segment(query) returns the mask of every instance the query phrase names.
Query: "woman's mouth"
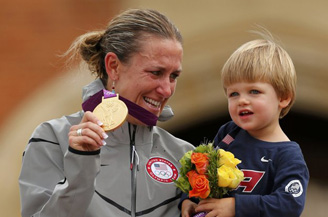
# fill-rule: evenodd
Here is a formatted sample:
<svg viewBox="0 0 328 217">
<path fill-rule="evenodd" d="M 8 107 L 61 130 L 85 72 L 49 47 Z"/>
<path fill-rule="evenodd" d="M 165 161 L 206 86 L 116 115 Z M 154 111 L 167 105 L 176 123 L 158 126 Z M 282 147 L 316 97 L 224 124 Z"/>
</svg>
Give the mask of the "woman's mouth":
<svg viewBox="0 0 328 217">
<path fill-rule="evenodd" d="M 161 104 L 161 102 L 157 101 L 154 100 L 147 97 L 143 97 L 145 102 L 151 105 L 152 106 L 157 107 L 155 108 L 159 108 Z"/>
</svg>

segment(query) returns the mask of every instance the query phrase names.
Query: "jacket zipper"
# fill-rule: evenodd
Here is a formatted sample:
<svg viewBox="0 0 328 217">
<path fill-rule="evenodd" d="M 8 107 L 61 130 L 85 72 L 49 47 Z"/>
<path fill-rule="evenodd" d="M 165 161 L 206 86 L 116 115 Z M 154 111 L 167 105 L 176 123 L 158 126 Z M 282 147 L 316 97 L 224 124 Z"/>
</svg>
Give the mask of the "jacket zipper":
<svg viewBox="0 0 328 217">
<path fill-rule="evenodd" d="M 129 122 L 129 126 L 130 146 L 130 160 L 131 180 L 131 216 L 134 217 L 136 216 L 136 198 L 137 188 L 136 190 L 137 182 L 137 174 L 139 163 L 139 157 L 136 150 L 135 143 L 136 125 L 132 125 L 133 127 L 133 131 L 131 135 L 131 126 Z"/>
</svg>

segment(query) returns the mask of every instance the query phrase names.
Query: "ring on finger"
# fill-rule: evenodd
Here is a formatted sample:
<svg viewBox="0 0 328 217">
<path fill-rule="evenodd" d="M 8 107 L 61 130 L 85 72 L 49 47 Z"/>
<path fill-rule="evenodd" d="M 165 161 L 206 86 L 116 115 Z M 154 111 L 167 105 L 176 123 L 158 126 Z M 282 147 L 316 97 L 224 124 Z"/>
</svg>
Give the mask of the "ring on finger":
<svg viewBox="0 0 328 217">
<path fill-rule="evenodd" d="M 75 132 L 77 132 L 77 136 L 82 136 L 82 128 L 80 128 Z"/>
</svg>

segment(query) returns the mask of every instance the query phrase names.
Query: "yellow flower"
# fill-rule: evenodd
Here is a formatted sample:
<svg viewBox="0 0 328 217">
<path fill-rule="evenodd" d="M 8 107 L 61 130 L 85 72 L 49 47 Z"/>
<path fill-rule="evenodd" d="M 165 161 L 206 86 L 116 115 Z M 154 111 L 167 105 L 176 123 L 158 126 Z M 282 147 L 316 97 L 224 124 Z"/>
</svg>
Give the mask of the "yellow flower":
<svg viewBox="0 0 328 217">
<path fill-rule="evenodd" d="M 242 171 L 237 168 L 232 168 L 233 172 L 235 176 L 235 179 L 232 180 L 230 185 L 228 186 L 233 189 L 237 188 L 241 181 L 243 181 L 244 177 L 244 175 Z"/>
<path fill-rule="evenodd" d="M 222 166 L 220 165 L 225 165 L 231 167 L 236 167 L 237 164 L 241 163 L 241 161 L 239 159 L 235 158 L 233 154 L 230 152 L 226 151 L 222 149 L 219 150 L 219 154 L 218 167 Z"/>
<path fill-rule="evenodd" d="M 218 178 L 218 186 L 221 187 L 225 187 L 232 188 L 232 189 L 236 188 L 239 184 L 244 178 L 243 172 L 238 169 L 234 167 L 230 167 L 225 165 L 221 165 L 217 170 Z"/>
</svg>

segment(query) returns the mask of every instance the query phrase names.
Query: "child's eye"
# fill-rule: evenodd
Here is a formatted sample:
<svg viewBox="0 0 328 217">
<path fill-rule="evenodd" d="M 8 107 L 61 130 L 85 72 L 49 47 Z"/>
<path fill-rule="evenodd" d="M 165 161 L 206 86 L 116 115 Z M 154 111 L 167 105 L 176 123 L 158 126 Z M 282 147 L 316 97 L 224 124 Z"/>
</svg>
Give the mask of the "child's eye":
<svg viewBox="0 0 328 217">
<path fill-rule="evenodd" d="M 253 94 L 259 94 L 261 92 L 257 90 L 251 90 L 250 93 Z"/>
<path fill-rule="evenodd" d="M 238 92 L 233 92 L 229 94 L 229 97 L 234 97 L 239 95 Z"/>
</svg>

